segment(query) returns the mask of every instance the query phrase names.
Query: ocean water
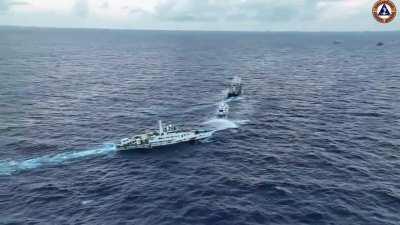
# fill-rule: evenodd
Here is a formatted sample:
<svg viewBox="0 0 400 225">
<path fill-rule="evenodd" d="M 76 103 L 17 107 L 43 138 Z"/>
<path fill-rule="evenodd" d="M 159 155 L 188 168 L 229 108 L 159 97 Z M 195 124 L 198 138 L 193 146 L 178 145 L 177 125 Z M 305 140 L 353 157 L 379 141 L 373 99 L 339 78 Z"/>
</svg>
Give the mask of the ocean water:
<svg viewBox="0 0 400 225">
<path fill-rule="evenodd" d="M 195 32 L 0 28 L 0 224 L 244 224 L 329 224 L 400 225 L 400 33 L 285 33 Z M 116 152 L 114 143 L 121 138 L 155 128 L 158 119 L 191 127 L 205 127 L 218 130 L 211 139 L 194 145 L 180 145 L 152 151 Z M 229 119 L 215 119 L 215 112 L 231 78 L 236 75 L 241 76 L 244 84 L 244 95 L 229 101 L 230 111 Z M 380 40 L 384 46 L 375 46 Z"/>
</svg>

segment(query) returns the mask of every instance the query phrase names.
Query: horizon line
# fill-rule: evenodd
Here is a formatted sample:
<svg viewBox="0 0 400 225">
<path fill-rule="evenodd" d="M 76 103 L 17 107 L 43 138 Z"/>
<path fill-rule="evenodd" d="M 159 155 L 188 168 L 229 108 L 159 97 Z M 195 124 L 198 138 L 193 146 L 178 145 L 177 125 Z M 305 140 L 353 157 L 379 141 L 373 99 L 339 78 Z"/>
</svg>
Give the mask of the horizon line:
<svg viewBox="0 0 400 225">
<path fill-rule="evenodd" d="M 103 30 L 110 31 L 114 30 L 119 31 L 154 31 L 177 32 L 231 32 L 254 33 L 369 33 L 392 32 L 400 32 L 400 28 L 399 30 L 356 30 L 352 31 L 346 30 L 342 31 L 338 30 L 322 30 L 318 31 L 308 30 L 215 30 L 209 29 L 211 30 L 199 29 L 161 29 L 147 28 L 149 29 L 143 28 L 113 28 L 103 27 L 105 28 L 99 27 L 67 27 L 45 26 L 34 26 L 12 25 L 4 25 L 0 24 L 0 29 L 5 28 L 9 28 L 32 29 L 53 29 L 86 30 Z"/>
</svg>

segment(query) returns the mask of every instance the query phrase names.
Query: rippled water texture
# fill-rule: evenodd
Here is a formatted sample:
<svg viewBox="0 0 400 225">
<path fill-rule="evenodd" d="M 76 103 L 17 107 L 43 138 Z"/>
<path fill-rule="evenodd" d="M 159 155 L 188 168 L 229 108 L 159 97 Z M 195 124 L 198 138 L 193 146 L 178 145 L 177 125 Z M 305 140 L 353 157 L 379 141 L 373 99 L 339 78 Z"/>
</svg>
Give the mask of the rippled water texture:
<svg viewBox="0 0 400 225">
<path fill-rule="evenodd" d="M 0 224 L 283 224 L 372 224 L 399 224 L 400 218 L 400 33 L 267 33 L 134 31 L 1 28 L 0 37 Z M 210 140 L 193 145 L 179 145 L 158 150 L 119 153 L 112 144 L 124 137 L 155 128 L 158 119 L 193 127 L 205 127 L 218 130 Z M 227 120 L 215 118 L 217 104 L 221 101 L 229 81 L 235 75 L 241 76 L 244 83 L 244 95 L 228 102 L 231 114 Z M 375 46 L 380 40 L 385 46 Z"/>
</svg>

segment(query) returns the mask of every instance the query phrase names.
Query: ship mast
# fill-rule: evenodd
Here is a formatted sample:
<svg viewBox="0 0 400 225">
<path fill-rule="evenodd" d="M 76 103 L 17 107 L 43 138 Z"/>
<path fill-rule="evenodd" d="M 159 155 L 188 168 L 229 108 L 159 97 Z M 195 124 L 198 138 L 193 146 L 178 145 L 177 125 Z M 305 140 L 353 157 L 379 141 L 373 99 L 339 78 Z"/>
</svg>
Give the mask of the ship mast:
<svg viewBox="0 0 400 225">
<path fill-rule="evenodd" d="M 159 134 L 161 135 L 163 133 L 163 129 L 162 122 L 161 120 L 158 121 L 159 127 Z"/>
</svg>

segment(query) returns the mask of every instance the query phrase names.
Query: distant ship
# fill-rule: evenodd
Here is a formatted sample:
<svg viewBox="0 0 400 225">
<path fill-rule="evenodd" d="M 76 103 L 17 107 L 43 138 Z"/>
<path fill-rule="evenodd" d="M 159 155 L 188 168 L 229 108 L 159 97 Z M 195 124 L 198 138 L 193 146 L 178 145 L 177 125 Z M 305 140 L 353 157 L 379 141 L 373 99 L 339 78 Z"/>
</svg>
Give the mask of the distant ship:
<svg viewBox="0 0 400 225">
<path fill-rule="evenodd" d="M 188 130 L 178 129 L 172 125 L 168 125 L 165 127 L 163 127 L 162 121 L 159 121 L 159 127 L 158 131 L 151 132 L 143 134 L 133 136 L 132 138 L 124 138 L 116 145 L 118 150 L 148 149 L 176 144 L 180 143 L 189 142 L 193 142 L 211 137 L 214 131 L 206 130 Z"/>
<path fill-rule="evenodd" d="M 241 78 L 239 77 L 234 77 L 230 85 L 227 97 L 230 98 L 230 97 L 234 97 L 239 96 L 242 92 L 242 87 Z"/>
<path fill-rule="evenodd" d="M 220 119 L 221 118 L 227 117 L 227 115 L 229 111 L 229 107 L 225 102 L 221 102 L 218 107 L 217 115 Z"/>
</svg>

